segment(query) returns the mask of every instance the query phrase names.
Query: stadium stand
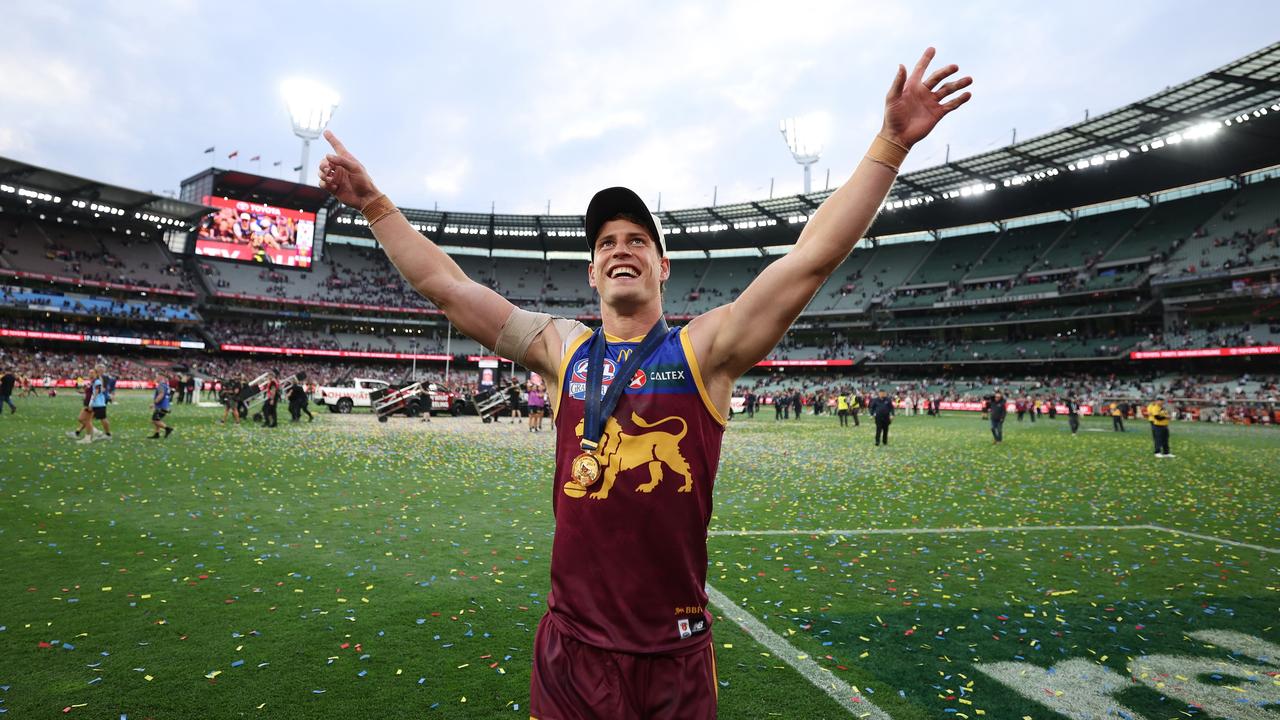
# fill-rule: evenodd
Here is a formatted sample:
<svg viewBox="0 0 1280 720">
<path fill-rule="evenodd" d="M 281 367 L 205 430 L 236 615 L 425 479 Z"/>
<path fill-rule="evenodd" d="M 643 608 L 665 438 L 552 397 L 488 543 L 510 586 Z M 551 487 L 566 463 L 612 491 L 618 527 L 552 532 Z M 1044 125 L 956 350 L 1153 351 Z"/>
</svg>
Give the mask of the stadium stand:
<svg viewBox="0 0 1280 720">
<path fill-rule="evenodd" d="M 1012 278 L 1023 273 L 1033 265 L 1037 256 L 1053 246 L 1069 227 L 1068 222 L 1052 222 L 1044 224 L 1012 229 L 1002 234 L 983 256 L 973 263 L 973 269 L 962 278 L 967 283 L 982 282 Z"/>
<path fill-rule="evenodd" d="M 1145 212 L 1144 210 L 1122 210 L 1077 219 L 1062 235 L 1034 264 L 1029 273 L 1033 275 L 1092 266 L 1098 262 L 1111 248 L 1118 244 Z"/>
<path fill-rule="evenodd" d="M 985 255 L 998 237 L 998 233 L 991 232 L 941 239 L 919 268 L 902 286 L 907 287 L 953 282 L 973 269 L 974 264 Z"/>
<path fill-rule="evenodd" d="M 18 286 L 0 286 L 0 307 L 16 310 L 25 310 L 73 315 L 96 316 L 107 315 L 115 318 L 133 320 L 151 320 L 163 322 L 197 322 L 200 318 L 194 309 L 183 305 L 115 299 L 55 291 L 36 290 Z"/>
<path fill-rule="evenodd" d="M 69 281 L 89 280 L 168 289 L 180 289 L 190 284 L 179 265 L 157 239 L 80 228 L 68 223 L 44 222 L 33 219 L 0 216 L 0 267 L 18 272 L 45 274 L 65 278 Z"/>
<path fill-rule="evenodd" d="M 1182 277 L 1252 266 L 1280 264 L 1280 244 L 1277 237 L 1280 232 L 1280 182 L 1274 180 L 1247 186 L 1235 195 L 1210 218 L 1201 230 L 1188 237 L 1169 258 L 1165 276 Z"/>
<path fill-rule="evenodd" d="M 903 175 L 869 233 L 817 292 L 797 325 L 770 357 L 799 363 L 839 360 L 856 373 L 873 366 L 904 373 L 921 364 L 998 366 L 1064 360 L 1125 374 L 1145 367 L 1128 362 L 1128 350 L 1271 346 L 1278 315 L 1271 298 L 1280 294 L 1280 143 L 1271 142 L 1280 113 L 1265 117 L 1256 57 L 1229 65 L 1234 76 L 1253 78 L 1228 96 L 1220 93 L 1224 69 L 1080 124 L 970 158 Z M 0 186 L 0 326 L 27 333 L 5 338 L 6 348 L 35 348 L 44 343 L 71 353 L 70 340 L 33 340 L 29 333 L 60 328 L 62 332 L 207 343 L 210 361 L 267 362 L 269 353 L 221 350 L 222 345 L 375 353 L 483 355 L 478 343 L 448 333 L 437 309 L 404 283 L 357 216 L 314 187 L 213 168 L 183 182 L 181 200 L 116 188 L 0 157 L 0 174 L 26 187 Z M 405 217 L 444 245 L 467 275 L 525 307 L 592 321 L 599 303 L 585 276 L 582 250 L 581 217 L 485 214 L 402 208 Z M 665 310 L 678 323 L 731 300 L 795 241 L 827 191 L 807 195 L 659 212 L 669 233 L 673 272 L 665 288 Z M 310 270 L 182 255 L 183 238 L 209 213 L 203 198 L 224 195 L 223 189 L 246 191 L 251 201 L 317 212 L 317 260 Z M 1247 133 L 1220 132 L 1212 142 L 1155 143 L 1211 118 L 1236 118 L 1257 108 Z M 973 183 L 987 182 L 976 201 Z M 1258 56 L 1280 55 L 1280 45 Z"/>
</svg>

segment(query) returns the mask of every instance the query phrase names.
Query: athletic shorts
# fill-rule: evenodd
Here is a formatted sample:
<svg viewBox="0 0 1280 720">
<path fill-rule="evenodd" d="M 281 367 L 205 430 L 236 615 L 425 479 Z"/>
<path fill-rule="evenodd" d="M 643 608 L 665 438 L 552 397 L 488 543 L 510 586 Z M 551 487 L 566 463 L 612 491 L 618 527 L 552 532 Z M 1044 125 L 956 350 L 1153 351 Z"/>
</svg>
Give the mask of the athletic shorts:
<svg viewBox="0 0 1280 720">
<path fill-rule="evenodd" d="M 169 410 L 155 408 L 151 418 L 153 422 L 158 422 L 162 420 L 168 413 L 169 415 Z"/>
<path fill-rule="evenodd" d="M 544 615 L 536 632 L 531 683 L 530 715 L 533 720 L 589 720 L 597 717 L 615 720 L 712 720 L 716 717 L 718 688 L 713 645 L 709 642 L 701 649 L 681 655 L 641 655 L 612 652 L 582 643 L 561 632 L 548 615 Z"/>
<path fill-rule="evenodd" d="M 93 418 L 99 420 L 103 420 L 107 419 L 107 408 L 104 406 L 100 407 L 92 407 Z"/>
</svg>

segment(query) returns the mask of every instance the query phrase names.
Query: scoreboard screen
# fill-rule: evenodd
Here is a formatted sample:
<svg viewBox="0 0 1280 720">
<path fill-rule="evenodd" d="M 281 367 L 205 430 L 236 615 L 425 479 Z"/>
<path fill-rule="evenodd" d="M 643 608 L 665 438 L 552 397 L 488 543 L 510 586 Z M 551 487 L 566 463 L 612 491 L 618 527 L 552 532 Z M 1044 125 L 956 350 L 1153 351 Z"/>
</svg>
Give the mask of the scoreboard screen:
<svg viewBox="0 0 1280 720">
<path fill-rule="evenodd" d="M 203 203 L 219 209 L 201 220 L 197 233 L 195 254 L 216 258 L 308 269 L 312 265 L 316 214 L 246 201 L 210 196 L 205 196 Z"/>
</svg>

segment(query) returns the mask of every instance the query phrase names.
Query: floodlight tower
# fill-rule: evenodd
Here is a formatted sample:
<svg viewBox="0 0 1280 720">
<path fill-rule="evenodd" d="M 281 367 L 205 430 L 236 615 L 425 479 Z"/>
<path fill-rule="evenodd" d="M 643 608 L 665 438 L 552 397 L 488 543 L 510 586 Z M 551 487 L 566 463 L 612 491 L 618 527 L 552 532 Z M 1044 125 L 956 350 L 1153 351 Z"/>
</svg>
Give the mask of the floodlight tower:
<svg viewBox="0 0 1280 720">
<path fill-rule="evenodd" d="M 294 133 L 303 141 L 298 183 L 306 184 L 309 160 L 309 143 L 321 136 L 339 102 L 337 93 L 326 87 L 312 81 L 301 79 L 289 79 L 282 84 L 282 92 L 292 120 Z"/>
<path fill-rule="evenodd" d="M 804 177 L 804 193 L 808 195 L 811 191 L 811 168 L 821 158 L 823 138 L 815 137 L 819 123 L 809 122 L 802 118 L 789 118 L 780 122 L 780 130 L 785 142 L 795 161 L 803 167 Z"/>
</svg>

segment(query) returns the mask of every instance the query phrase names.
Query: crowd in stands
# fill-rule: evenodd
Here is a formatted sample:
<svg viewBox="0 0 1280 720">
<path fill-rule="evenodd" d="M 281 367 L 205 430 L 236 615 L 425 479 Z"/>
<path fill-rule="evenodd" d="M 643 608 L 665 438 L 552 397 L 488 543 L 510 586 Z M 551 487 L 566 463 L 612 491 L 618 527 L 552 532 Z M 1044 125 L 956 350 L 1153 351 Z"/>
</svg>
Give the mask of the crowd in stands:
<svg viewBox="0 0 1280 720">
<path fill-rule="evenodd" d="M 184 305 L 133 300 L 123 300 L 52 291 L 38 290 L 16 286 L 0 286 L 0 305 L 27 310 L 44 310 L 74 315 L 105 316 L 126 320 L 175 321 L 197 321 L 199 317 L 192 308 Z"/>
<path fill-rule="evenodd" d="M 186 326 L 160 328 L 148 327 L 137 328 L 128 326 L 105 323 L 83 322 L 14 316 L 0 317 L 0 327 L 27 331 L 157 339 L 179 341 L 203 341 L 199 334 Z"/>
<path fill-rule="evenodd" d="M 149 379 L 149 369 L 132 358 L 117 354 L 75 353 L 44 350 L 33 350 L 17 347 L 0 347 L 0 368 L 13 373 L 21 380 L 51 381 L 64 380 L 82 380 L 88 377 L 95 367 L 104 367 L 111 376 L 123 379 Z"/>
<path fill-rule="evenodd" d="M 1010 400 L 1027 406 L 1057 404 L 1070 397 L 1085 405 L 1103 407 L 1114 401 L 1134 408 L 1155 397 L 1168 398 L 1182 419 L 1219 420 L 1241 419 L 1253 409 L 1280 410 L 1280 376 L 1224 376 L 1179 374 L 1126 376 L 1081 374 L 1008 377 L 989 376 L 923 377 L 910 378 L 883 374 L 835 377 L 827 375 L 787 373 L 765 373 L 741 378 L 734 393 L 741 397 L 752 395 L 762 404 L 799 401 L 802 406 L 812 409 L 828 403 L 839 394 L 871 395 L 883 388 L 908 410 L 927 407 L 929 402 L 979 402 L 988 398 L 998 389 Z"/>
<path fill-rule="evenodd" d="M 1210 323 L 1203 325 L 1193 325 L 1185 320 L 1174 325 L 1165 332 L 1153 334 L 1142 343 L 1142 347 L 1153 349 L 1189 349 L 1227 347 L 1254 347 L 1280 344 L 1280 322 L 1232 324 Z"/>
<path fill-rule="evenodd" d="M 189 289 L 193 282 L 180 264 L 169 260 L 158 239 L 89 230 L 70 226 L 16 219 L 6 219 L 0 223 L 0 264 L 14 269 L 63 276 L 71 279 L 116 283 L 167 289 Z"/>
<path fill-rule="evenodd" d="M 236 378 L 248 381 L 267 371 L 276 371 L 283 377 L 299 372 L 307 374 L 307 384 L 328 384 L 355 377 L 398 383 L 408 381 L 441 383 L 444 378 L 443 366 L 419 366 L 413 376 L 413 366 L 405 363 L 346 363 L 314 359 L 233 357 L 189 352 L 164 352 L 149 356 L 127 355 L 117 353 L 63 352 L 12 347 L 0 347 L 0 369 L 11 371 L 21 379 L 83 380 L 95 366 L 103 366 L 111 376 L 124 380 L 150 380 L 157 369 L 176 375 L 193 375 L 207 381 Z M 478 380 L 477 370 L 450 371 L 448 386 L 474 389 Z"/>
<path fill-rule="evenodd" d="M 1238 228 L 1227 234 L 1213 236 L 1210 242 L 1200 244 L 1200 252 L 1187 257 L 1186 251 L 1176 257 L 1177 262 L 1166 273 L 1183 277 L 1218 271 L 1280 264 L 1280 216 L 1260 228 Z M 1208 229 L 1200 228 L 1188 240 L 1205 239 L 1211 235 Z M 1223 217 L 1228 222 L 1235 219 L 1235 211 L 1227 211 Z"/>
<path fill-rule="evenodd" d="M 331 254 L 310 271 L 294 271 L 270 267 L 246 268 L 202 261 L 200 267 L 215 289 L 234 293 L 257 294 L 313 301 L 338 302 L 380 306 L 434 309 L 433 305 L 408 285 L 380 250 L 350 247 Z M 254 289 L 245 290 L 242 274 L 253 271 Z"/>
<path fill-rule="evenodd" d="M 218 343 L 262 346 L 376 352 L 411 352 L 429 354 L 445 352 L 445 342 L 431 335 L 375 334 L 348 332 L 325 333 L 317 326 L 279 321 L 223 320 L 210 320 L 203 326 Z M 474 352 L 474 342 L 458 338 L 451 349 L 455 352 Z"/>
<path fill-rule="evenodd" d="M 980 361 L 1006 361 L 1108 358 L 1117 357 L 1138 343 L 1142 338 L 1110 334 L 1096 335 L 1077 333 L 1060 337 L 1005 340 L 952 340 L 936 339 L 883 341 L 883 351 L 869 360 L 874 363 L 889 363 L 902 362 L 925 363 Z"/>
</svg>

